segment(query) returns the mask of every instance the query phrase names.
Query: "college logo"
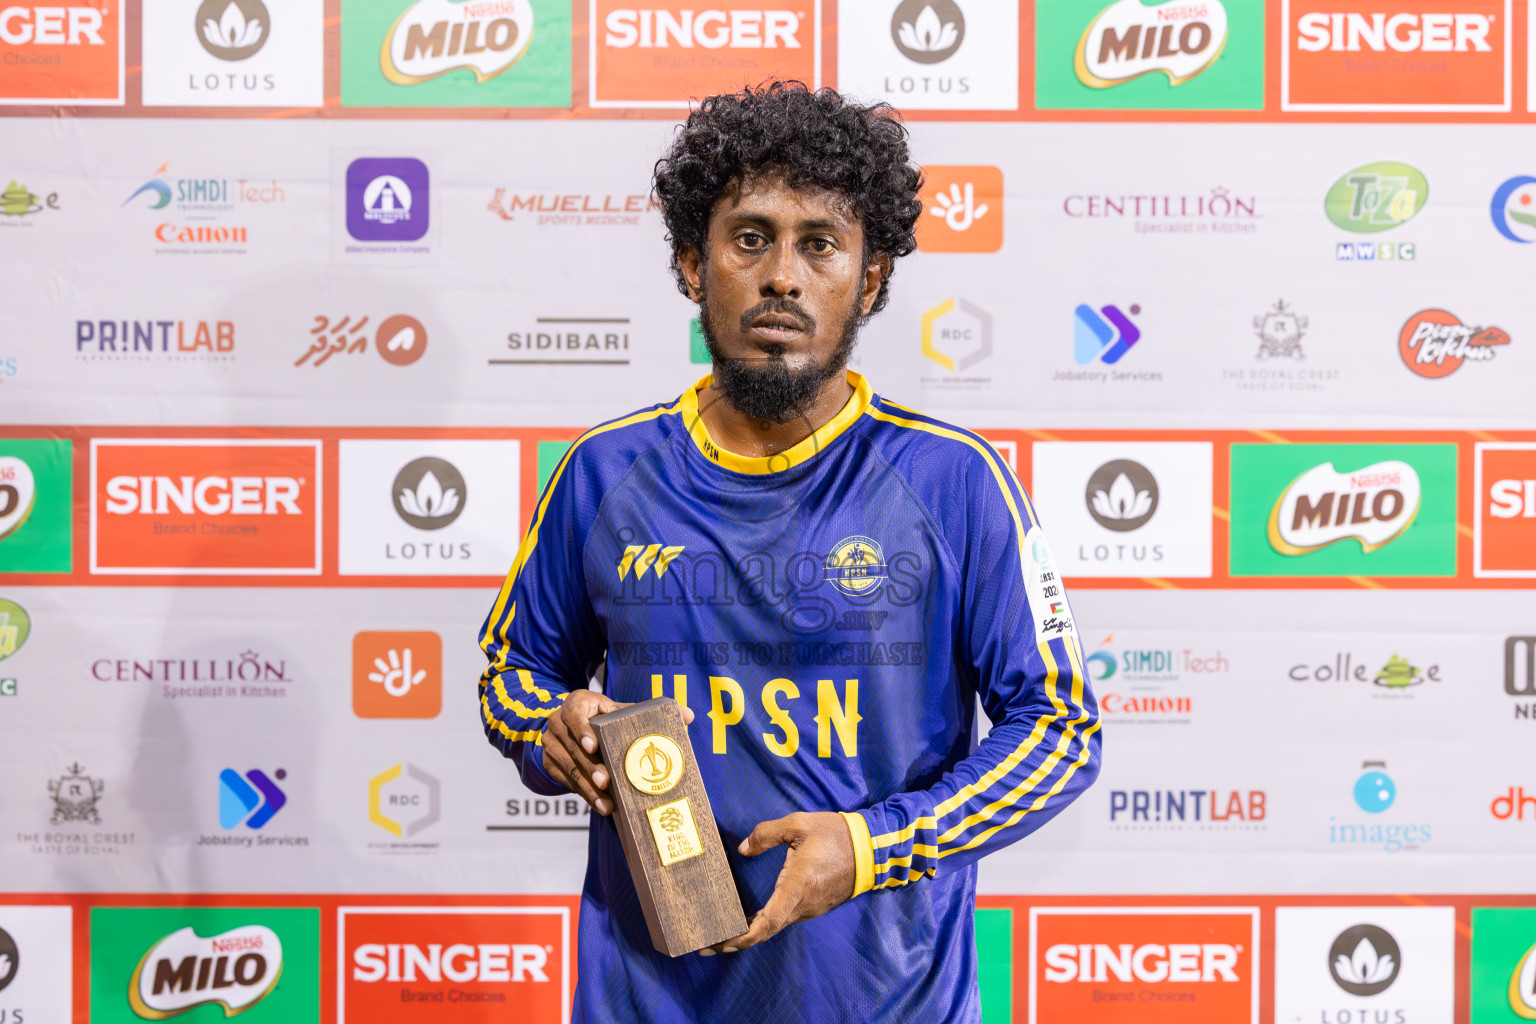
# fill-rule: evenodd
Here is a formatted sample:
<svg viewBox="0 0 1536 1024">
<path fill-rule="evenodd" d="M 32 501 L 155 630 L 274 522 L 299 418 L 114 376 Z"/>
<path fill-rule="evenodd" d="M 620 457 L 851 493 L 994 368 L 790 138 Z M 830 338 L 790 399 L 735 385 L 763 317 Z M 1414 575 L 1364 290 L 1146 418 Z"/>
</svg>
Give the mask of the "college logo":
<svg viewBox="0 0 1536 1024">
<path fill-rule="evenodd" d="M 442 660 L 441 639 L 437 633 L 429 631 L 363 631 L 354 635 L 352 671 L 353 712 L 360 718 L 434 718 L 440 713 L 442 701 Z"/>
<path fill-rule="evenodd" d="M 429 171 L 422 161 L 412 158 L 365 158 L 353 160 L 346 171 L 346 226 L 351 237 L 360 241 L 386 242 L 419 240 L 427 234 L 430 218 Z"/>
<path fill-rule="evenodd" d="M 777 0 L 769 7 L 757 0 L 718 0 L 708 5 L 692 5 L 683 0 L 666 0 L 665 7 L 629 8 L 624 0 L 590 0 L 591 72 L 589 101 L 592 107 L 683 107 L 696 99 L 772 79 L 802 81 L 817 89 L 820 85 L 820 3 L 816 0 Z"/>
<path fill-rule="evenodd" d="M 0 10 L 0 41 L 5 47 L 5 58 L 0 63 L 0 105 L 122 105 L 124 101 L 124 10 L 121 4 L 103 3 L 97 6 L 40 4 L 33 0 L 16 0 Z"/>
<path fill-rule="evenodd" d="M 1429 194 L 1427 179 L 1417 169 L 1402 163 L 1385 162 L 1365 165 L 1343 175 L 1331 186 L 1324 200 L 1325 211 L 1330 221 L 1340 228 L 1357 233 L 1375 233 L 1393 229 L 1410 220 L 1423 209 Z"/>
<path fill-rule="evenodd" d="M 54 805 L 49 824 L 56 826 L 71 822 L 100 824 L 100 817 L 97 806 L 105 787 L 103 780 L 86 775 L 83 767 L 77 762 L 67 767 L 64 775 L 48 781 L 48 793 Z"/>
<path fill-rule="evenodd" d="M 998 0 L 887 0 L 839 8 L 839 87 L 858 94 L 889 101 L 907 109 L 1017 109 L 1018 5 Z"/>
<path fill-rule="evenodd" d="M 836 589 L 849 596 L 858 596 L 872 593 L 878 589 L 887 577 L 887 567 L 881 546 L 873 539 L 863 536 L 852 536 L 840 541 L 826 558 L 823 579 L 831 583 Z"/>
<path fill-rule="evenodd" d="M 242 825 L 254 830 L 262 829 L 285 805 L 288 798 L 272 779 L 283 781 L 287 775 L 285 770 L 277 769 L 271 777 L 259 769 L 253 769 L 242 774 L 231 768 L 224 768 L 218 777 L 219 811 L 220 827 L 227 831 Z"/>
<path fill-rule="evenodd" d="M 992 166 L 926 166 L 922 169 L 923 185 L 919 197 L 924 213 L 917 224 L 917 245 L 919 250 L 930 252 L 996 252 L 1001 248 L 1003 239 L 1004 187 L 1002 170 Z"/>
<path fill-rule="evenodd" d="M 208 53 L 223 61 L 242 61 L 256 54 L 266 44 L 269 33 L 270 18 L 263 0 L 203 0 L 198 9 L 195 20 L 199 42 Z"/>
<path fill-rule="evenodd" d="M 1259 1017 L 1259 912 L 1257 908 L 1092 907 L 1033 907 L 1030 911 L 1030 1024 L 1052 1024 L 1059 1021 L 1133 1020 L 1147 1024 L 1183 1024 L 1190 1019 L 1190 1004 L 1198 1005 L 1200 1019 L 1256 1023 Z"/>
<path fill-rule="evenodd" d="M 12 179 L 0 195 L 0 218 L 20 220 L 34 214 L 41 212 L 45 209 L 55 211 L 60 210 L 58 192 L 50 192 L 45 197 L 31 192 L 27 187 Z"/>
<path fill-rule="evenodd" d="M 436 777 L 412 764 L 402 763 L 391 767 L 372 778 L 369 783 L 369 820 L 395 837 L 413 837 L 437 822 L 440 817 L 440 783 Z"/>
<path fill-rule="evenodd" d="M 961 374 L 990 357 L 993 350 L 993 318 L 991 313 L 964 298 L 950 298 L 923 313 L 921 322 L 920 345 L 923 356 L 951 374 Z M 935 385 L 956 384 L 974 386 L 988 384 L 991 378 L 970 378 L 958 381 L 951 378 L 925 378 L 924 383 Z"/>
<path fill-rule="evenodd" d="M 338 1024 L 373 1024 L 400 1019 L 406 999 L 435 1007 L 431 1019 L 449 1024 L 479 1022 L 489 1013 L 515 1007 L 518 1020 L 534 1024 L 558 1024 L 570 1017 L 570 910 L 564 906 L 515 906 L 493 907 L 341 907 L 337 914 L 338 962 L 343 966 L 338 996 Z"/>
<path fill-rule="evenodd" d="M 1505 238 L 1518 243 L 1527 244 L 1536 240 L 1536 187 L 1536 177 L 1522 175 L 1508 179 L 1495 191 L 1490 208 L 1491 217 L 1495 228 Z"/>
<path fill-rule="evenodd" d="M 1091 88 L 1100 89 L 1115 87 L 1143 75 L 1162 72 L 1171 86 L 1178 86 L 1206 70 L 1220 54 L 1227 38 L 1227 11 L 1220 0 L 1203 0 L 1197 4 L 1148 7 L 1139 0 L 1116 0 L 1090 22 L 1074 54 L 1074 70 L 1080 82 Z"/>
<path fill-rule="evenodd" d="M 372 319 L 365 314 L 354 321 L 351 316 L 344 316 L 334 322 L 326 316 L 317 316 L 310 332 L 312 339 L 307 349 L 294 363 L 295 367 L 307 365 L 318 368 L 336 355 L 366 355 L 371 337 L 378 355 L 393 366 L 409 365 L 421 358 L 427 346 L 427 332 L 418 319 L 404 314 L 397 314 L 383 319 L 372 333 L 365 332 Z"/>
<path fill-rule="evenodd" d="M 1283 300 L 1279 300 L 1272 309 L 1253 318 L 1254 331 L 1261 343 L 1256 358 L 1261 361 L 1270 358 L 1305 360 L 1305 355 L 1300 344 L 1308 327 L 1308 318 L 1297 314 Z"/>
<path fill-rule="evenodd" d="M 1157 511 L 1158 489 L 1155 477 L 1141 464 L 1131 460 L 1112 460 L 1099 467 L 1089 478 L 1085 495 L 1088 510 L 1097 524 L 1115 532 L 1134 531 L 1147 523 Z"/>
<path fill-rule="evenodd" d="M 303 440 L 91 440 L 92 501 L 90 527 L 91 572 L 95 574 L 238 575 L 315 575 L 319 573 L 322 523 L 320 503 L 321 442 Z"/>
<path fill-rule="evenodd" d="M 1453 907 L 1307 907 L 1285 906 L 1275 911 L 1275 1019 L 1289 1021 L 1389 1021 L 1398 1024 L 1427 1024 L 1450 1021 L 1454 1018 L 1456 913 Z"/>
<path fill-rule="evenodd" d="M 0 572 L 68 572 L 72 569 L 73 446 L 70 440 L 22 439 L 0 439 Z"/>
<path fill-rule="evenodd" d="M 1497 346 L 1510 344 L 1508 333 L 1497 327 L 1475 327 L 1464 325 L 1453 313 L 1440 309 L 1426 309 L 1414 314 L 1404 323 L 1399 336 L 1399 351 L 1405 365 L 1417 375 L 1433 379 L 1447 376 L 1459 368 L 1464 361 L 1487 362 L 1494 358 Z"/>
<path fill-rule="evenodd" d="M 1474 499 L 1474 575 L 1481 577 L 1536 577 L 1536 442 L 1480 442 L 1475 446 Z"/>
<path fill-rule="evenodd" d="M 1087 365 L 1097 361 L 1111 365 L 1118 362 L 1141 338 L 1141 331 L 1129 317 L 1141 314 L 1141 306 L 1134 304 L 1129 306 L 1129 316 L 1116 305 L 1106 305 L 1096 310 L 1087 304 L 1079 304 L 1074 311 L 1074 360 L 1079 365 Z"/>
<path fill-rule="evenodd" d="M 1457 539 L 1456 488 L 1457 450 L 1451 445 L 1391 444 L 1235 444 L 1231 446 L 1230 572 L 1235 576 L 1447 576 L 1455 574 Z"/>
<path fill-rule="evenodd" d="M 1353 0 L 1286 0 L 1282 6 L 1281 108 L 1288 111 L 1506 111 L 1511 109 L 1509 29 L 1512 5 L 1506 0 L 1467 0 L 1449 5 L 1410 0 L 1372 6 Z"/>
</svg>

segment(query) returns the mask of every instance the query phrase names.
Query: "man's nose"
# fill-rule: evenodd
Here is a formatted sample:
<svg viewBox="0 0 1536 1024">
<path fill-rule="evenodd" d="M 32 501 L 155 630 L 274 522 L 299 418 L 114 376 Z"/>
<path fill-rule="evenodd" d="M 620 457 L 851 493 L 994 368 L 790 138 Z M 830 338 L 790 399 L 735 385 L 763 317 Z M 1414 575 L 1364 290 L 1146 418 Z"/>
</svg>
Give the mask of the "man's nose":
<svg viewBox="0 0 1536 1024">
<path fill-rule="evenodd" d="M 784 240 L 771 247 L 765 266 L 761 292 L 766 297 L 783 297 L 798 298 L 801 293 L 801 269 L 798 264 L 796 249 L 791 241 Z"/>
</svg>

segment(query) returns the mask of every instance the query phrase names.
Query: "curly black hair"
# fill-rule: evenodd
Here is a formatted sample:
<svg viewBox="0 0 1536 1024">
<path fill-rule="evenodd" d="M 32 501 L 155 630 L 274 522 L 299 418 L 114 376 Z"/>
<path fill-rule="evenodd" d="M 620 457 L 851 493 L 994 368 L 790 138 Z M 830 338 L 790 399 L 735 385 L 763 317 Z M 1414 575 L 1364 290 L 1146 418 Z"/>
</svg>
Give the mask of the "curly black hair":
<svg viewBox="0 0 1536 1024">
<path fill-rule="evenodd" d="M 864 228 L 865 262 L 882 253 L 892 261 L 915 250 L 915 224 L 922 208 L 917 196 L 921 183 L 920 171 L 909 163 L 906 128 L 890 104 L 858 105 L 827 87 L 813 92 L 800 82 L 775 82 L 768 85 L 704 99 L 681 126 L 668 154 L 655 164 L 653 189 L 663 216 L 672 250 L 671 265 L 681 292 L 689 294 L 677 258 L 685 245 L 705 253 L 710 215 L 721 194 L 747 178 L 766 173 L 780 174 L 791 188 L 810 187 L 846 197 Z M 881 311 L 888 298 L 888 271 L 870 313 Z"/>
</svg>

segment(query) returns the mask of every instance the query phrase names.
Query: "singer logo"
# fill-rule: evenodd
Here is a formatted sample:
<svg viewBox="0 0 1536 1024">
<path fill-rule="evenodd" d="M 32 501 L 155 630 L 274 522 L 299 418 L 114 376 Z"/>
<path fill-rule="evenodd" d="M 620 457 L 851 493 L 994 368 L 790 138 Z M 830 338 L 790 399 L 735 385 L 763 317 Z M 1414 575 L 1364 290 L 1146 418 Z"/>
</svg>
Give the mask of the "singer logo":
<svg viewBox="0 0 1536 1024">
<path fill-rule="evenodd" d="M 1374 6 L 1354 0 L 1287 0 L 1283 5 L 1282 109 L 1301 111 L 1507 111 L 1511 109 L 1510 0 L 1399 0 Z"/>
<path fill-rule="evenodd" d="M 1029 1024 L 1135 1022 L 1139 1024 L 1245 1024 L 1258 1022 L 1258 909 L 1245 907 L 1188 909 L 1156 907 L 1097 908 L 1033 907 L 1030 916 Z"/>
<path fill-rule="evenodd" d="M 1297 477 L 1281 494 L 1272 509 L 1268 529 L 1270 544 L 1283 555 L 1301 555 L 1349 538 L 1357 540 L 1365 554 L 1378 549 L 1402 534 L 1412 523 L 1419 510 L 1421 487 L 1418 473 L 1407 462 L 1393 460 L 1380 462 L 1346 474 L 1338 471 L 1331 462 L 1316 466 Z"/>
<path fill-rule="evenodd" d="M 1481 577 L 1536 577 L 1536 442 L 1488 442 L 1476 444 L 1475 478 L 1474 575 Z"/>
<path fill-rule="evenodd" d="M 97 574 L 151 574 L 314 575 L 320 573 L 320 441 L 157 440 L 94 439 L 91 448 L 91 572 Z"/>
<path fill-rule="evenodd" d="M 338 953 L 343 972 L 338 1002 L 338 1024 L 403 1024 L 424 1020 L 423 1010 L 430 1005 L 430 1020 L 444 1024 L 478 1022 L 511 1014 L 526 1024 L 553 1024 L 567 1020 L 570 1012 L 569 909 L 544 905 L 452 908 L 400 907 L 339 908 L 338 915 Z"/>
<path fill-rule="evenodd" d="M 4 55 L 0 63 L 0 104 L 122 105 L 123 101 L 123 4 L 103 2 L 95 5 L 40 5 L 31 0 L 17 0 L 0 7 L 0 46 Z"/>
<path fill-rule="evenodd" d="M 919 197 L 923 208 L 917 227 L 917 245 L 920 250 L 930 252 L 996 252 L 1002 247 L 1004 218 L 1004 183 L 1001 169 L 993 166 L 926 166 L 922 169 L 924 181 Z"/>
<path fill-rule="evenodd" d="M 221 1006 L 226 1017 L 252 1009 L 272 991 L 283 971 L 283 950 L 277 933 L 263 925 L 246 925 L 208 938 L 200 937 L 192 927 L 184 927 L 161 939 L 143 957 L 129 982 L 129 1002 L 140 1017 L 153 1020 L 176 1016 L 206 1003 Z"/>
<path fill-rule="evenodd" d="M 716 93 L 726 93 L 773 78 L 820 84 L 820 0 L 784 0 L 765 7 L 761 0 L 721 0 L 695 5 L 685 0 L 671 0 L 669 7 L 631 8 L 622 0 L 590 0 L 591 67 L 590 104 L 595 107 L 684 107 L 693 99 Z"/>
</svg>

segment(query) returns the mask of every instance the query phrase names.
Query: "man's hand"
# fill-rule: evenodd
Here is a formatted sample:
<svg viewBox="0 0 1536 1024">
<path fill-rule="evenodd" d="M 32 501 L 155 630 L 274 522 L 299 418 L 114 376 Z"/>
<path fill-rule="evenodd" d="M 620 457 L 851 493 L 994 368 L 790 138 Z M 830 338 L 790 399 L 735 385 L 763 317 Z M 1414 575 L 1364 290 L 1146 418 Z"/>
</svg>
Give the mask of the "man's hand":
<svg viewBox="0 0 1536 1024">
<path fill-rule="evenodd" d="M 612 812 L 612 800 L 601 793 L 609 786 L 609 776 L 598 755 L 598 738 L 589 725 L 590 718 L 629 706 L 589 690 L 576 690 L 551 714 L 544 732 L 542 764 L 547 775 L 583 798 L 598 814 L 606 816 Z M 680 707 L 684 723 L 692 723 L 694 714 L 688 707 Z"/>
<path fill-rule="evenodd" d="M 761 943 L 791 924 L 821 916 L 851 897 L 855 883 L 856 867 L 852 840 L 847 822 L 836 812 L 802 812 L 758 824 L 738 848 L 744 856 L 757 856 L 783 843 L 790 848 L 773 892 L 765 906 L 752 917 L 747 934 L 701 951 L 701 955 L 737 951 Z"/>
</svg>

